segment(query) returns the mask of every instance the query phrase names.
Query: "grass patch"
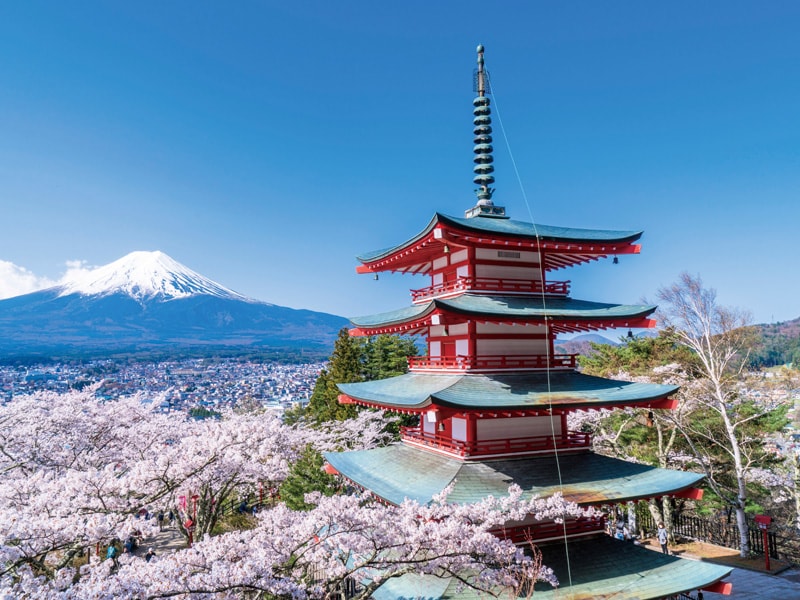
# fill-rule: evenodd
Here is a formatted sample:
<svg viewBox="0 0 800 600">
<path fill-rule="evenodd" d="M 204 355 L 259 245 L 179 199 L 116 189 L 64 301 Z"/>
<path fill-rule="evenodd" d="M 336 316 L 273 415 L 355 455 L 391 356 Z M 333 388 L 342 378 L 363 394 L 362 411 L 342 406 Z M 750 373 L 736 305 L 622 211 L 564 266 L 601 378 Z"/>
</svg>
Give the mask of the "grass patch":
<svg viewBox="0 0 800 600">
<path fill-rule="evenodd" d="M 257 524 L 257 519 L 251 515 L 246 513 L 242 514 L 238 513 L 227 514 L 218 520 L 212 532 L 212 535 L 218 535 L 224 533 L 235 531 L 250 530 L 255 528 Z"/>
</svg>

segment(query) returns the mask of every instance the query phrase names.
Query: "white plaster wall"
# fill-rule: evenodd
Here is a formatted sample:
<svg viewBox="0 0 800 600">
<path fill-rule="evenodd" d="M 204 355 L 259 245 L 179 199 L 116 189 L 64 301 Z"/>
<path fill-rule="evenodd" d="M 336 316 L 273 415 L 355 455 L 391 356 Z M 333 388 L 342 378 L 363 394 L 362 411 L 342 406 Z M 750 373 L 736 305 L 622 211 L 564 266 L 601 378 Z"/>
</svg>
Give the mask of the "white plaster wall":
<svg viewBox="0 0 800 600">
<path fill-rule="evenodd" d="M 511 356 L 528 355 L 543 355 L 547 353 L 547 341 L 543 339 L 538 340 L 502 339 L 476 339 L 476 352 L 477 356 L 496 356 L 507 355 Z"/>
<path fill-rule="evenodd" d="M 477 437 L 478 441 L 495 440 L 516 437 L 549 436 L 555 431 L 556 436 L 561 436 L 561 417 L 538 416 L 540 417 L 501 418 L 493 419 L 482 419 L 477 422 Z"/>
<path fill-rule="evenodd" d="M 510 335 L 520 335 L 539 334 L 544 335 L 546 331 L 545 327 L 541 325 L 518 325 L 478 322 L 476 325 L 476 332 L 479 334 L 502 334 L 507 333 Z"/>
<path fill-rule="evenodd" d="M 518 261 L 524 263 L 532 263 L 538 265 L 540 262 L 538 252 L 517 250 L 512 248 L 500 249 L 477 248 L 475 254 L 476 258 L 480 260 L 490 260 L 495 261 L 499 260 L 508 261 Z M 519 258 L 512 258 L 508 256 L 500 256 L 499 252 L 507 253 L 512 252 L 519 254 Z"/>
<path fill-rule="evenodd" d="M 456 417 L 451 418 L 452 434 L 452 439 L 460 441 L 466 441 L 467 437 L 467 420 L 462 418 Z"/>
<path fill-rule="evenodd" d="M 433 269 L 435 270 L 442 269 L 448 265 L 448 261 L 447 256 L 446 256 L 435 259 L 433 262 Z"/>
<path fill-rule="evenodd" d="M 530 281 L 536 281 L 541 280 L 541 273 L 538 267 L 514 266 L 476 264 L 475 269 L 476 277 L 481 278 L 508 279 Z"/>
</svg>

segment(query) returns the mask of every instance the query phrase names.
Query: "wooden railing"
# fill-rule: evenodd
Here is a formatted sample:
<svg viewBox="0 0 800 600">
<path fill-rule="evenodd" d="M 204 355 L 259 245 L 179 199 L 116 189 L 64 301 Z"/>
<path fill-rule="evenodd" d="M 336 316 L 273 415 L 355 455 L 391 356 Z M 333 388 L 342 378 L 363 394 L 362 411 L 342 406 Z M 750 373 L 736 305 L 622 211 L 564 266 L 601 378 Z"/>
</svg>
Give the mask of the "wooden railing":
<svg viewBox="0 0 800 600">
<path fill-rule="evenodd" d="M 417 302 L 441 295 L 470 290 L 489 291 L 504 293 L 540 293 L 563 296 L 569 293 L 570 281 L 561 281 L 545 282 L 533 280 L 461 277 L 454 281 L 438 284 L 423 288 L 411 290 L 412 301 Z"/>
<path fill-rule="evenodd" d="M 416 370 L 435 369 L 464 371 L 473 370 L 541 369 L 576 368 L 578 354 L 558 354 L 553 356 L 539 355 L 507 356 L 490 356 L 470 357 L 466 356 L 444 357 L 434 357 L 424 356 L 408 357 L 409 370 Z"/>
<path fill-rule="evenodd" d="M 604 521 L 602 517 L 594 518 L 581 518 L 569 520 L 565 523 L 546 522 L 494 530 L 491 531 L 497 536 L 511 541 L 516 544 L 523 544 L 556 538 L 561 538 L 565 535 L 570 536 L 604 531 Z"/>
<path fill-rule="evenodd" d="M 733 549 L 739 549 L 741 539 L 738 527 L 735 522 L 726 522 L 725 520 L 706 518 L 682 514 L 673 516 L 671 527 L 672 534 L 710 543 Z M 774 531 L 768 531 L 768 537 L 767 548 L 771 557 L 776 558 L 788 558 L 795 563 L 800 557 L 800 552 L 792 549 L 792 544 L 787 540 L 780 540 Z M 755 522 L 748 520 L 748 534 L 751 554 L 764 554 L 763 533 Z M 648 510 L 638 510 L 637 515 L 639 529 L 649 535 L 655 535 L 657 525 Z M 799 540 L 795 539 L 795 549 L 798 545 Z"/>
<path fill-rule="evenodd" d="M 469 442 L 457 440 L 438 434 L 423 433 L 418 427 L 401 427 L 401 435 L 403 439 L 450 452 L 464 457 L 471 456 L 535 453 L 562 450 L 588 448 L 592 442 L 589 434 L 585 432 L 569 431 L 565 435 L 551 436 L 535 436 L 493 440 L 485 440 Z"/>
</svg>

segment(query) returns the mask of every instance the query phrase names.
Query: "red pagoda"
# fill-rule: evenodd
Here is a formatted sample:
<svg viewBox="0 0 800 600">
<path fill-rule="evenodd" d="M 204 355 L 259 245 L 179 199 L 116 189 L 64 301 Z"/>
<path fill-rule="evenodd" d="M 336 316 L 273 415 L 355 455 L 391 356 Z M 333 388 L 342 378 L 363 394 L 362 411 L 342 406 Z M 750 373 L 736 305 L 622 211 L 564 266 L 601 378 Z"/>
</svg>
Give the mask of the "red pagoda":
<svg viewBox="0 0 800 600">
<path fill-rule="evenodd" d="M 474 502 L 490 494 L 504 496 L 513 483 L 530 495 L 548 496 L 560 492 L 564 498 L 584 506 L 612 505 L 661 496 L 699 497 L 702 475 L 635 464 L 593 453 L 591 435 L 567 428 L 570 412 L 633 407 L 670 410 L 677 387 L 619 381 L 585 375 L 578 371 L 575 355 L 555 354 L 554 341 L 559 334 L 618 328 L 652 328 L 655 306 L 598 303 L 570 298 L 570 282 L 550 280 L 552 271 L 600 259 L 640 253 L 640 231 L 591 230 L 549 226 L 509 219 L 503 207 L 493 204 L 493 158 L 491 112 L 484 71 L 483 46 L 479 46 L 474 111 L 476 205 L 459 218 L 437 213 L 422 231 L 396 246 L 360 256 L 359 273 L 400 272 L 429 276 L 431 285 L 411 291 L 411 305 L 392 312 L 352 319 L 352 335 L 400 334 L 425 336 L 428 355 L 410 358 L 408 374 L 383 380 L 339 385 L 341 402 L 419 416 L 418 425 L 402 429 L 401 442 L 373 450 L 326 454 L 327 461 L 342 476 L 386 502 L 398 504 L 408 497 L 425 503 L 450 485 L 449 502 Z M 536 589 L 537 598 L 663 598 L 698 589 L 727 593 L 731 585 L 721 581 L 731 569 L 661 554 L 607 536 L 602 518 L 585 517 L 560 525 L 530 521 L 505 529 L 504 534 L 519 542 L 531 539 L 542 549 L 544 563 L 555 571 L 562 585 L 558 590 Z M 385 583 L 375 598 L 455 598 L 462 594 L 447 580 L 408 576 Z"/>
</svg>

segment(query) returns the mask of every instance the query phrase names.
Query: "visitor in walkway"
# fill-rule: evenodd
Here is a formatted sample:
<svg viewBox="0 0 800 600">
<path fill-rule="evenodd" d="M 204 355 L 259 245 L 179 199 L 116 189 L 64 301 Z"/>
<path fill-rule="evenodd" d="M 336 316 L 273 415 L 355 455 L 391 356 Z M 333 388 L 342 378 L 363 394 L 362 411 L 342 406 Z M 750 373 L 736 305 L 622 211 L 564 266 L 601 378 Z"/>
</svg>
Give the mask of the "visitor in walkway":
<svg viewBox="0 0 800 600">
<path fill-rule="evenodd" d="M 668 547 L 667 548 L 668 540 L 668 534 L 663 522 L 659 522 L 657 532 L 657 539 L 661 546 L 663 554 L 669 554 Z"/>
<path fill-rule="evenodd" d="M 117 567 L 118 565 L 118 551 L 115 544 L 113 542 L 109 546 L 107 550 L 107 559 L 111 559 L 114 566 Z"/>
</svg>

